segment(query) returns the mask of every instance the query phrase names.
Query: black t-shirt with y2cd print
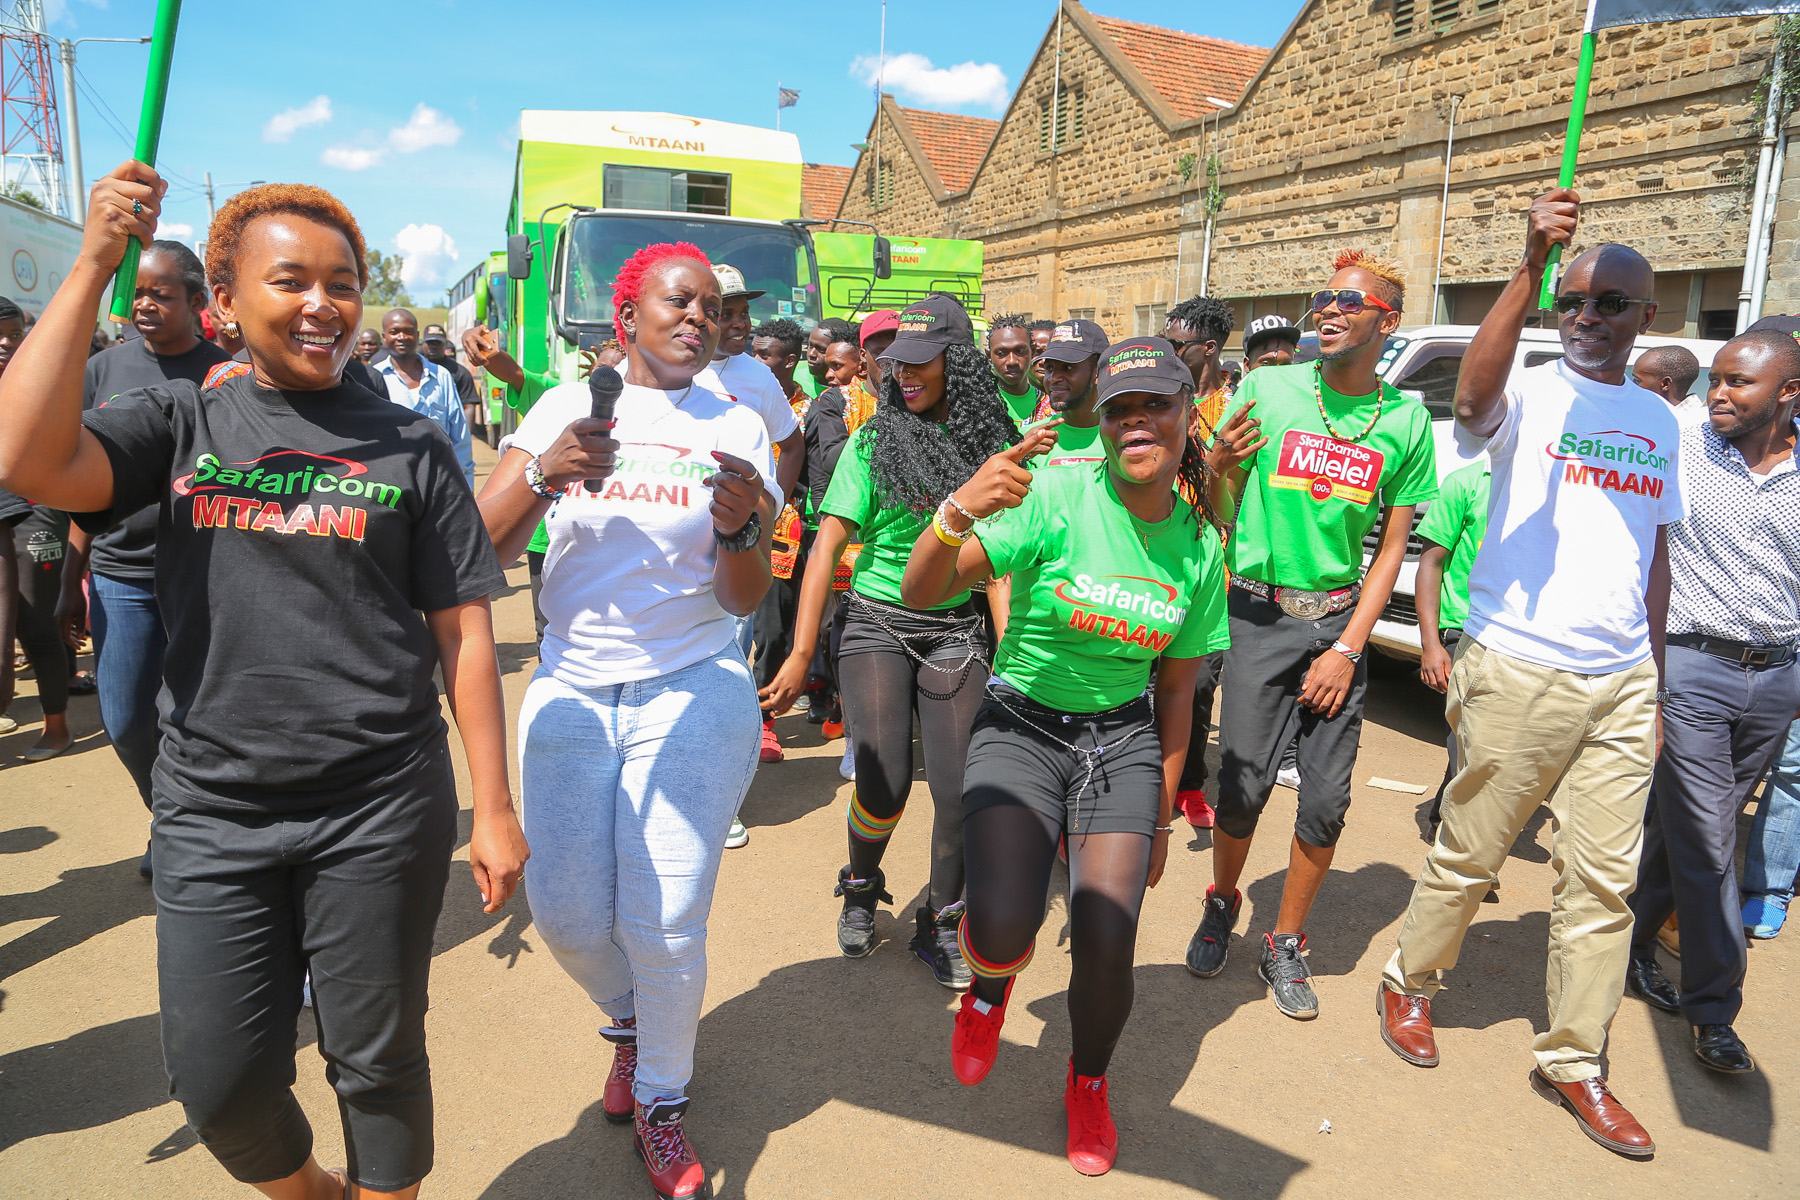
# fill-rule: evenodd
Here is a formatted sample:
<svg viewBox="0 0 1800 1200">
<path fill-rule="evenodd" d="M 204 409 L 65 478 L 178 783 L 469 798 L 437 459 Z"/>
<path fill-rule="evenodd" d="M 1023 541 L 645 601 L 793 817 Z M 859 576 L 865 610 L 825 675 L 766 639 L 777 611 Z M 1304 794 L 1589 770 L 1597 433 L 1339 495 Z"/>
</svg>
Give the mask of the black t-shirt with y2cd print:
<svg viewBox="0 0 1800 1200">
<path fill-rule="evenodd" d="M 420 614 L 472 602 L 504 585 L 496 556 L 450 443 L 434 422 L 350 384 L 319 392 L 275 392 L 240 374 L 207 391 L 184 381 L 131 391 L 83 415 L 112 460 L 116 512 L 152 506 L 157 515 L 155 588 L 169 635 L 159 712 L 163 741 L 154 776 L 156 791 L 185 808 L 242 812 L 298 812 L 377 794 L 445 738 L 433 677 L 437 646 Z M 112 513 L 76 515 L 84 529 L 105 528 Z"/>
</svg>

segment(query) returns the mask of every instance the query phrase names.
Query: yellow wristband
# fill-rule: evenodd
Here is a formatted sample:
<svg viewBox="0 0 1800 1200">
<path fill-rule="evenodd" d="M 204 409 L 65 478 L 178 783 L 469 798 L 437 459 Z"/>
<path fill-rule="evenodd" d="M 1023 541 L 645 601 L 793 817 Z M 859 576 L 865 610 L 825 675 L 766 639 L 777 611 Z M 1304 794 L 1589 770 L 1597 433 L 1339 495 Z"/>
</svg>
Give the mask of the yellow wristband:
<svg viewBox="0 0 1800 1200">
<path fill-rule="evenodd" d="M 966 537 L 959 537 L 945 525 L 940 514 L 934 514 L 931 524 L 931 528 L 940 541 L 949 546 L 960 548 L 967 541 Z"/>
</svg>

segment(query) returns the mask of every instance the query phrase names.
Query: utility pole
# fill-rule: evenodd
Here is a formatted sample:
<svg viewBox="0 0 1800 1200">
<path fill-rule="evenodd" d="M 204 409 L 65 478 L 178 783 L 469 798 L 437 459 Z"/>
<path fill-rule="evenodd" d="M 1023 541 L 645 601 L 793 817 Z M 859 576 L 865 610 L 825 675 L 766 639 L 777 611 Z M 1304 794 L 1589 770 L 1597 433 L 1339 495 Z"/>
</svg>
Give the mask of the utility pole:
<svg viewBox="0 0 1800 1200">
<path fill-rule="evenodd" d="M 206 171 L 204 176 L 205 188 L 209 213 L 209 226 L 216 213 L 214 199 L 214 189 L 210 171 Z"/>
<path fill-rule="evenodd" d="M 71 214 L 78 224 L 86 224 L 86 190 L 81 154 L 75 70 L 76 46 L 83 42 L 103 42 L 141 44 L 150 43 L 151 37 L 136 38 L 83 38 L 63 40 L 58 42 L 67 112 L 67 129 L 65 155 L 69 167 L 67 187 Z"/>
</svg>

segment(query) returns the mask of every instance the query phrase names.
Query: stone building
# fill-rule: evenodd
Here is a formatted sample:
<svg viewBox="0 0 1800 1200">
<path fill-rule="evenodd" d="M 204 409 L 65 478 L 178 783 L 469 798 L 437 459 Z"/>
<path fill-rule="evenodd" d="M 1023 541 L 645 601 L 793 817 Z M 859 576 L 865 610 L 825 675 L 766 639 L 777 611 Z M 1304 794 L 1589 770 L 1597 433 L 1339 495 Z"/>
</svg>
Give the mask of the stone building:
<svg viewBox="0 0 1800 1200">
<path fill-rule="evenodd" d="M 1104 18 L 1064 0 L 986 149 L 963 185 L 918 179 L 896 158 L 891 190 L 873 194 L 868 151 L 859 159 L 841 211 L 897 235 L 975 237 L 986 243 L 987 305 L 1044 315 L 1091 314 L 1116 336 L 1159 328 L 1166 306 L 1203 288 L 1235 302 L 1241 329 L 1251 316 L 1275 310 L 1297 318 L 1303 293 L 1326 280 L 1334 251 L 1362 245 L 1396 258 L 1408 273 L 1408 323 L 1480 320 L 1518 256 L 1524 206 L 1556 178 L 1585 6 L 1581 0 L 1308 0 L 1272 50 Z M 1657 331 L 1716 337 L 1732 329 L 1743 271 L 1760 130 L 1757 88 L 1773 53 L 1773 20 L 1727 19 L 1619 29 L 1601 33 L 1577 182 L 1588 208 L 1578 244 L 1621 240 L 1642 249 L 1659 270 Z M 1774 239 L 1778 248 L 1800 233 L 1800 163 L 1783 175 Z M 1765 308 L 1793 310 L 1800 302 L 1800 267 L 1775 254 Z M 1206 162 L 1216 151 L 1223 199 L 1207 243 Z"/>
<path fill-rule="evenodd" d="M 801 216 L 805 218 L 828 219 L 837 215 L 850 180 L 851 169 L 839 165 L 802 163 L 802 197 Z"/>
</svg>

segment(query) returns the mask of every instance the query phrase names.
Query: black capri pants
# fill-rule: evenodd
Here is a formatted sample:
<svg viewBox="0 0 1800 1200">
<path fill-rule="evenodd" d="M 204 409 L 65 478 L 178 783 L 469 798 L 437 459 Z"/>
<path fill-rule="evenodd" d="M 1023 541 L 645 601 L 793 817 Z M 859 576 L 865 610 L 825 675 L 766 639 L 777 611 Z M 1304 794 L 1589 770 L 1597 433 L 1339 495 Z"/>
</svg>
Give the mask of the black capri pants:
<svg viewBox="0 0 1800 1200">
<path fill-rule="evenodd" d="M 233 1177 L 250 1185 L 278 1180 L 299 1171 L 312 1151 L 312 1130 L 292 1093 L 303 973 L 310 967 L 319 1048 L 339 1102 L 351 1179 L 363 1188 L 395 1192 L 423 1179 L 433 1162 L 432 1097 L 424 1027 L 432 943 L 455 841 L 457 803 L 447 748 L 442 740 L 377 794 L 322 809 L 291 813 L 201 811 L 178 806 L 157 788 L 152 829 L 163 1047 L 172 1092 L 196 1134 Z"/>
<path fill-rule="evenodd" d="M 67 513 L 37 505 L 9 532 L 18 563 L 19 603 L 16 635 L 36 676 L 40 707 L 45 716 L 58 716 L 67 710 L 73 657 L 55 625 L 54 614 L 60 591 L 69 524 Z M 10 654 L 10 645 L 0 649 Z"/>
<path fill-rule="evenodd" d="M 1338 713 L 1329 719 L 1299 705 L 1298 700 L 1310 664 L 1340 639 L 1355 610 L 1351 608 L 1313 621 L 1291 617 L 1275 602 L 1234 586 L 1227 589 L 1231 646 L 1225 653 L 1219 732 L 1221 759 L 1215 808 L 1218 828 L 1231 838 L 1250 839 L 1269 800 L 1284 750 L 1297 738 L 1301 785 L 1294 833 L 1304 842 L 1318 848 L 1334 847 L 1341 834 L 1351 799 L 1351 784 L 1363 720 L 1368 668 L 1367 656 L 1355 664 L 1351 687 Z"/>
</svg>

